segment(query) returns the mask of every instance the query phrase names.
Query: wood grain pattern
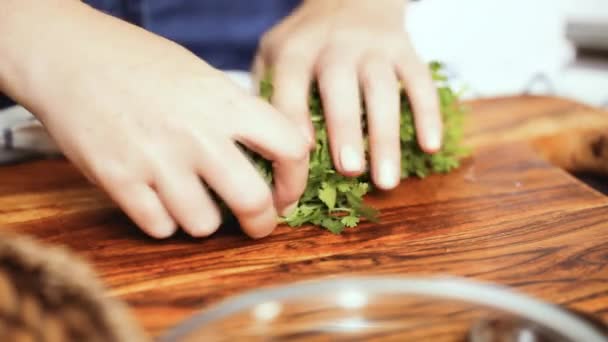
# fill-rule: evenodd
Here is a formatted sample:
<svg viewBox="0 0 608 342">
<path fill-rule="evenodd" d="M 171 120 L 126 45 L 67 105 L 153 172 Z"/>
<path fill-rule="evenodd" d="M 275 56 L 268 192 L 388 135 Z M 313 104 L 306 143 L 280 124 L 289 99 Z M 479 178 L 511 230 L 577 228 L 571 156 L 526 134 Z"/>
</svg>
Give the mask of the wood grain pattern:
<svg viewBox="0 0 608 342">
<path fill-rule="evenodd" d="M 608 112 L 564 99 L 526 96 L 522 97 L 500 98 L 473 102 L 474 113 L 466 130 L 467 143 L 471 146 L 485 146 L 509 143 L 519 141 L 526 141 L 531 145 L 546 159 L 555 165 L 572 172 L 590 172 L 608 176 Z M 511 112 L 505 112 L 505 108 L 518 108 Z"/>
<path fill-rule="evenodd" d="M 608 199 L 542 158 L 560 149 L 554 146 L 544 149 L 539 139 L 549 139 L 581 125 L 572 116 L 592 118 L 596 130 L 606 117 L 604 113 L 565 100 L 531 97 L 479 100 L 470 104 L 473 110 L 467 131 L 468 140 L 476 152 L 460 169 L 449 175 L 435 175 L 423 180 L 410 179 L 391 193 L 369 196 L 368 202 L 382 209 L 379 224 L 366 224 L 337 236 L 313 227 L 294 229 L 280 226 L 269 238 L 258 241 L 249 240 L 231 224 L 209 239 L 191 239 L 181 233 L 165 241 L 155 241 L 143 235 L 121 214 L 105 196 L 91 186 L 67 163 L 61 160 L 39 161 L 0 169 L 0 225 L 2 229 L 31 235 L 50 243 L 67 245 L 92 262 L 115 295 L 127 301 L 143 325 L 152 333 L 158 334 L 194 313 L 226 297 L 246 290 L 299 280 L 343 274 L 458 275 L 505 284 L 548 301 L 584 311 L 608 321 Z M 535 132 L 533 121 L 546 123 Z M 551 118 L 564 121 L 562 126 L 552 123 Z"/>
</svg>

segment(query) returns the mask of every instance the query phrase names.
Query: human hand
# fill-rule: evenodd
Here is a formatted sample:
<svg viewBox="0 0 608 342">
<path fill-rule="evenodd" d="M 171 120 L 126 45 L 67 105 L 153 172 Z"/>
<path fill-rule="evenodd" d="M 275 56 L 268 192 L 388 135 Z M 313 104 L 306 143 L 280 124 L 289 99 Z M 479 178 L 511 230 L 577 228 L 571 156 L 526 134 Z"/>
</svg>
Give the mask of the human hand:
<svg viewBox="0 0 608 342">
<path fill-rule="evenodd" d="M 269 104 L 244 92 L 224 75 L 179 46 L 143 30 L 102 14 L 76 2 L 60 6 L 51 6 L 42 10 L 46 19 L 27 28 L 39 35 L 36 41 L 17 50 L 45 53 L 29 55 L 15 53 L 9 63 L 16 67 L 4 70 L 2 79 L 9 93 L 39 117 L 64 153 L 90 180 L 97 184 L 148 234 L 160 238 L 172 235 L 178 223 L 192 236 L 206 236 L 213 233 L 221 223 L 220 213 L 202 179 L 230 208 L 247 234 L 256 238 L 268 235 L 277 224 L 277 211 L 284 212 L 295 206 L 306 185 L 308 166 L 308 151 L 301 131 Z M 274 193 L 238 147 L 237 142 L 273 161 Z M 32 17 L 40 10 L 34 8 L 23 11 Z M 12 33 L 20 32 L 16 23 Z"/>
<path fill-rule="evenodd" d="M 259 78 L 268 70 L 272 70 L 274 89 L 272 104 L 290 118 L 312 138 L 314 132 L 309 118 L 307 101 L 311 82 L 316 78 L 321 93 L 329 134 L 332 155 L 335 167 L 344 175 L 353 176 L 361 174 L 365 169 L 364 147 L 361 123 L 361 96 L 365 101 L 370 144 L 373 182 L 381 189 L 394 188 L 400 181 L 399 98 L 399 79 L 405 88 L 413 108 L 419 145 L 425 152 L 434 152 L 440 149 L 442 136 L 442 125 L 437 96 L 428 67 L 416 56 L 403 26 L 403 14 L 406 1 L 400 0 L 371 1 L 367 0 L 307 0 L 289 17 L 262 37 L 253 72 Z"/>
</svg>

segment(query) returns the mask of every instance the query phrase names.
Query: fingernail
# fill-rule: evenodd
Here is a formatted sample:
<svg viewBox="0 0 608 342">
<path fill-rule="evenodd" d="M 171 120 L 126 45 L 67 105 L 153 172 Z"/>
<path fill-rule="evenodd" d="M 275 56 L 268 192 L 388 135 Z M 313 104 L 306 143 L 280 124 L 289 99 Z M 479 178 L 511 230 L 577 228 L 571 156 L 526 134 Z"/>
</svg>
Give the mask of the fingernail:
<svg viewBox="0 0 608 342">
<path fill-rule="evenodd" d="M 438 131 L 432 131 L 428 133 L 426 141 L 426 146 L 427 150 L 432 151 L 438 151 L 441 147 L 441 137 Z"/>
<path fill-rule="evenodd" d="M 356 150 L 351 146 L 347 145 L 342 148 L 340 155 L 340 159 L 341 165 L 344 171 L 349 172 L 357 172 L 361 170 L 362 166 L 362 162 L 360 157 Z"/>
<path fill-rule="evenodd" d="M 287 206 L 283 210 L 281 214 L 283 217 L 287 217 L 294 213 L 297 208 L 298 204 L 297 200 L 296 202 L 293 203 Z"/>
<path fill-rule="evenodd" d="M 398 185 L 399 181 L 399 177 L 398 176 L 397 171 L 393 163 L 389 160 L 384 160 L 380 162 L 379 171 L 379 186 L 384 189 L 391 189 Z"/>
</svg>

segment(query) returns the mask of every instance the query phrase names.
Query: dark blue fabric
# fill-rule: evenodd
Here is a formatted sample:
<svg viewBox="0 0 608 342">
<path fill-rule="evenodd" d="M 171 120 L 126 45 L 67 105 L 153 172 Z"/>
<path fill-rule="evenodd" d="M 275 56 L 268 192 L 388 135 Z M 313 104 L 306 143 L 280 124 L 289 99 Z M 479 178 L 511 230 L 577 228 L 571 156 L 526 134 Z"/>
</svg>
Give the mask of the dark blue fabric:
<svg viewBox="0 0 608 342">
<path fill-rule="evenodd" d="M 124 19 L 182 45 L 212 65 L 220 69 L 249 70 L 260 36 L 295 8 L 302 0 L 85 0 L 85 2 L 107 13 Z"/>
<path fill-rule="evenodd" d="M 9 107 L 14 105 L 15 103 L 9 98 L 0 93 L 0 109 Z"/>
</svg>

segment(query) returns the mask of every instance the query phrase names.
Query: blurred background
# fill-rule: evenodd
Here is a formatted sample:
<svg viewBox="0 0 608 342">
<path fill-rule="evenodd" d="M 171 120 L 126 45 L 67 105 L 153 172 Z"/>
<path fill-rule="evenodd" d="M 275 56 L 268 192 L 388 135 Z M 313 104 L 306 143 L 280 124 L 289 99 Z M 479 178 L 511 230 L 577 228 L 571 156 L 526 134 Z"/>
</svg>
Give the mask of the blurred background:
<svg viewBox="0 0 608 342">
<path fill-rule="evenodd" d="M 454 85 L 467 88 L 464 98 L 504 96 L 522 94 L 552 95 L 566 97 L 594 106 L 608 108 L 608 0 L 509 0 L 420 0 L 411 2 L 406 15 L 405 25 L 420 56 L 426 61 L 437 60 L 444 62 Z M 250 86 L 247 73 L 232 70 L 231 74 L 241 85 Z"/>
<path fill-rule="evenodd" d="M 522 93 L 546 94 L 569 97 L 591 105 L 608 107 L 608 0 L 512 0 L 508 1 L 490 0 L 424 0 L 411 3 L 406 24 L 417 51 L 426 60 L 437 59 L 446 63 L 454 82 L 466 84 L 469 90 L 466 97 L 495 96 Z"/>
</svg>

